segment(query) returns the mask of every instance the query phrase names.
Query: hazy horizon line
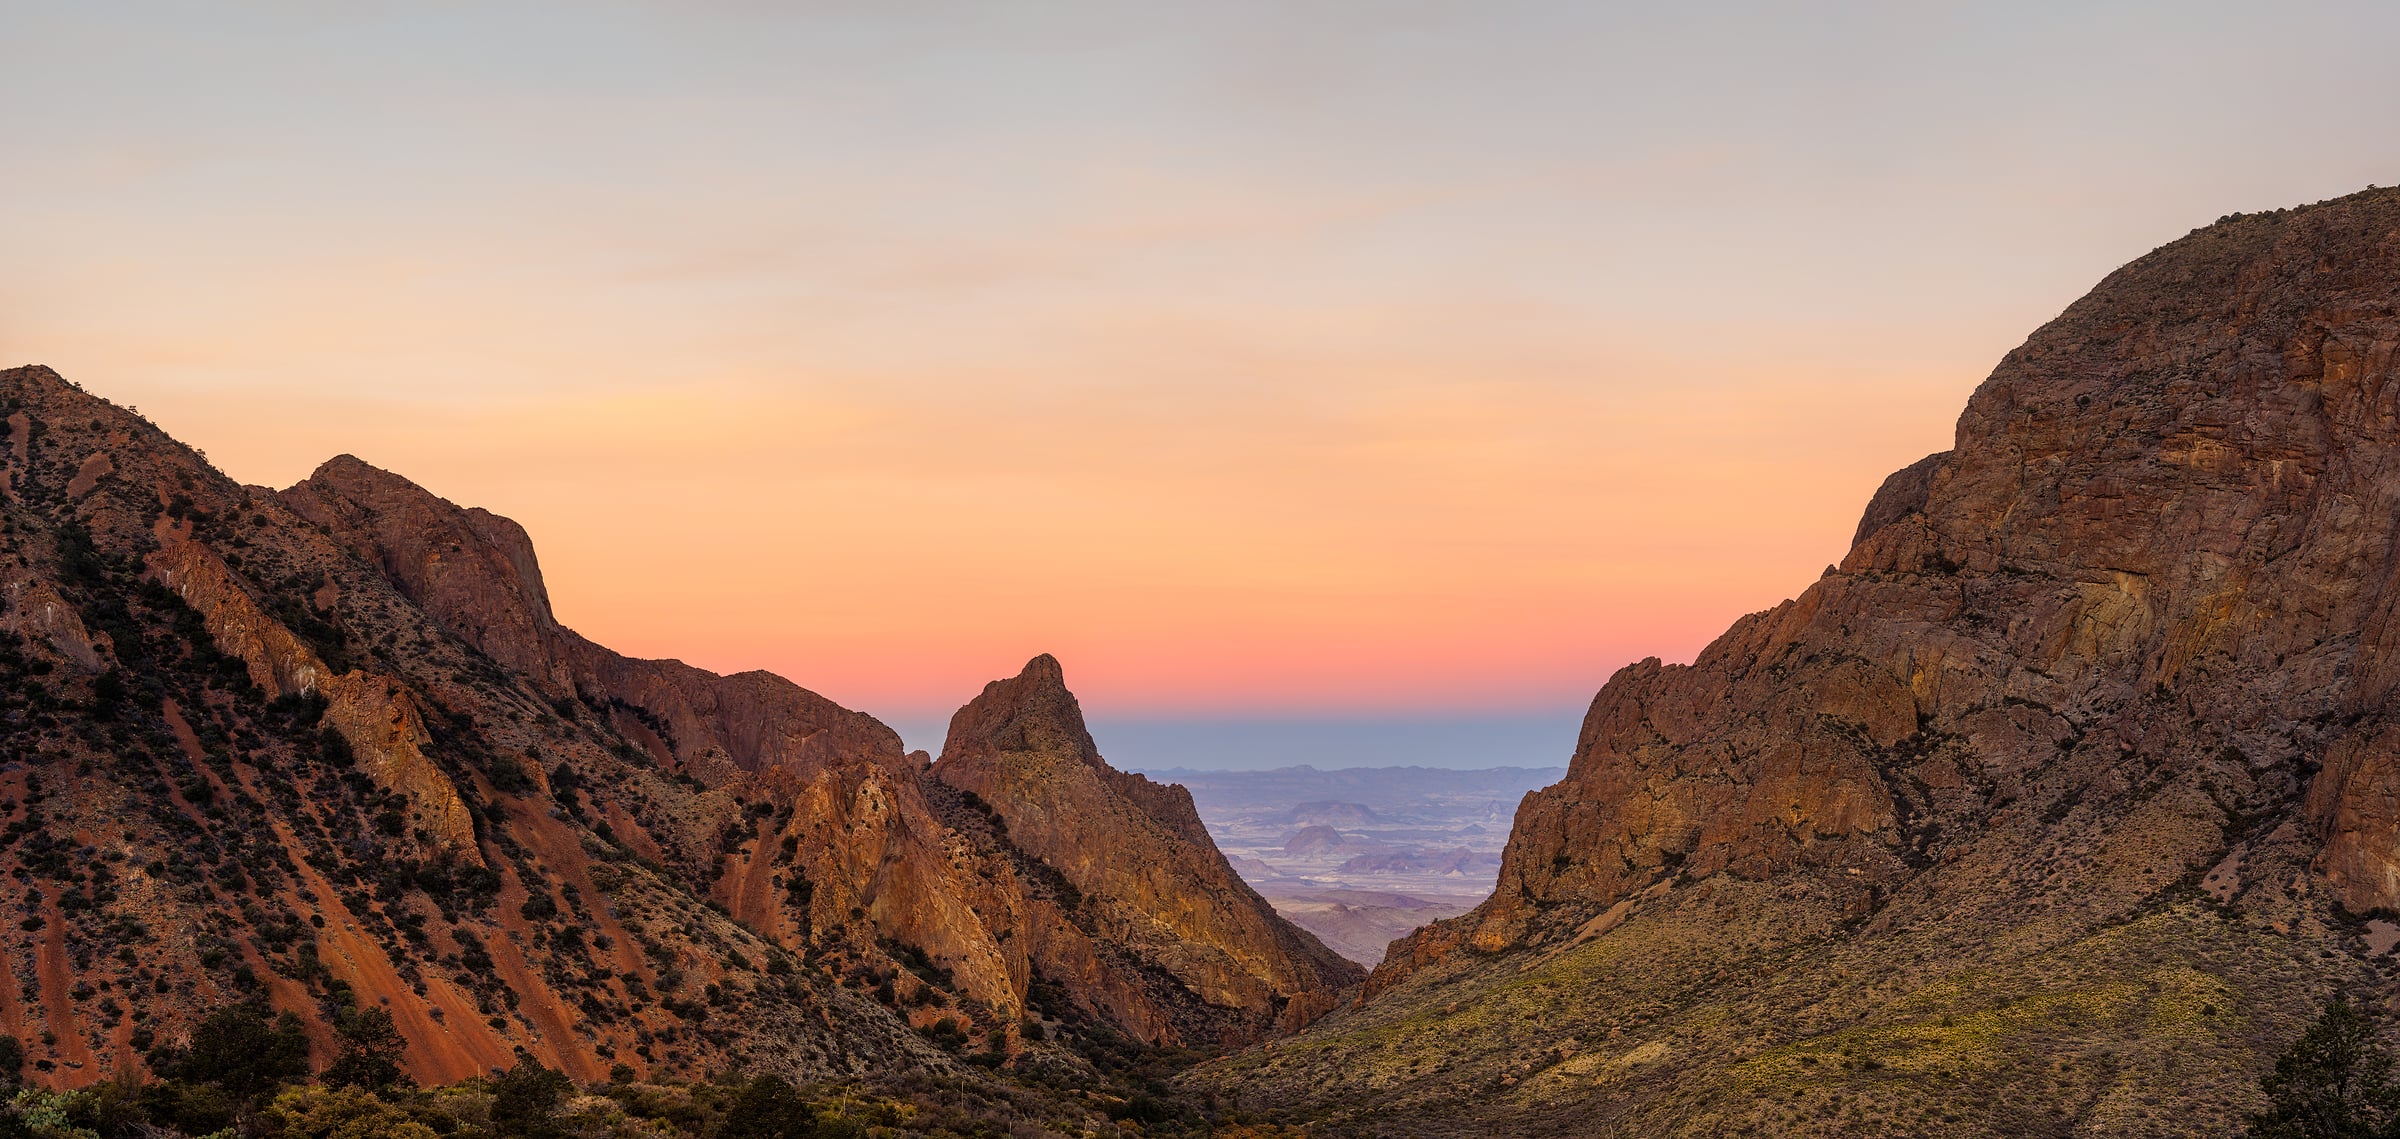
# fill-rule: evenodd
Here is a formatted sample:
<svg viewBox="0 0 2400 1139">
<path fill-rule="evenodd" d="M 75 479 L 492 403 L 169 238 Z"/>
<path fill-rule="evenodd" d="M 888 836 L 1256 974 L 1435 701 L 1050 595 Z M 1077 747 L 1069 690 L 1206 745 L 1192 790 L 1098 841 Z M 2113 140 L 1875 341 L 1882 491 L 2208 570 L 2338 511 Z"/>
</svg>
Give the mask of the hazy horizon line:
<svg viewBox="0 0 2400 1139">
<path fill-rule="evenodd" d="M 1565 768 L 1577 744 L 1585 705 L 1567 709 L 1466 713 L 1207 715 L 1154 716 L 1087 712 L 1087 722 L 1101 754 L 1116 768 L 1134 771 L 1262 771 L 1304 766 L 1326 771 L 1416 766 L 1439 770 L 1470 771 L 1512 767 L 1538 769 Z M 944 717 L 883 717 L 909 748 L 938 755 L 950 721 Z"/>
</svg>

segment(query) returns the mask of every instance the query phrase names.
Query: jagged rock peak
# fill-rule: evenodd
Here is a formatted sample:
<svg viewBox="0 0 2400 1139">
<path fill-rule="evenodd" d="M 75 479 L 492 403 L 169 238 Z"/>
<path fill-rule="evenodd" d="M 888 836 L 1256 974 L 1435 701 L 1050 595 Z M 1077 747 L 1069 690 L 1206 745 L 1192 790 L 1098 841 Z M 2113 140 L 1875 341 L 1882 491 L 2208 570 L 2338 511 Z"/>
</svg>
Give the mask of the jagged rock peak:
<svg viewBox="0 0 2400 1139">
<path fill-rule="evenodd" d="M 1054 656 L 1044 653 L 1032 658 L 1016 676 L 988 683 L 981 694 L 954 716 L 943 750 L 945 760 L 966 761 L 1005 754 L 1028 754 L 1072 758 L 1096 767 L 1106 767 L 1085 723 L 1078 700 L 1066 686 L 1062 666 Z"/>
<path fill-rule="evenodd" d="M 1016 677 L 993 682 L 954 717 L 943 754 L 930 770 L 935 780 L 975 795 L 1001 818 L 1013 845 L 1070 881 L 1110 928 L 1147 931 L 1127 942 L 1143 970 L 1157 979 L 1146 998 L 1168 1026 L 1158 1039 L 1254 1039 L 1275 1023 L 1294 1028 L 1332 1006 L 1335 992 L 1359 979 L 1358 968 L 1284 920 L 1234 872 L 1205 830 L 1186 788 L 1114 769 L 1102 759 L 1055 657 L 1035 656 Z"/>
</svg>

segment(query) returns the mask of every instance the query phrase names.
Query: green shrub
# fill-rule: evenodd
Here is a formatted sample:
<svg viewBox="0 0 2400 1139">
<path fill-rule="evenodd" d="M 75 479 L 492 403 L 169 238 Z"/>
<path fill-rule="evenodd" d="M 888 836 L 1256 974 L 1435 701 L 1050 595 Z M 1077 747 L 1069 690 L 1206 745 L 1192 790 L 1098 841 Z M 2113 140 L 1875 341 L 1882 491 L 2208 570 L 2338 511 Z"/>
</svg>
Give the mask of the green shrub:
<svg viewBox="0 0 2400 1139">
<path fill-rule="evenodd" d="M 270 1139 L 438 1139 L 435 1130 L 411 1118 L 405 1111 L 360 1088 L 301 1087 L 283 1092 L 259 1114 L 257 1135 Z"/>
</svg>

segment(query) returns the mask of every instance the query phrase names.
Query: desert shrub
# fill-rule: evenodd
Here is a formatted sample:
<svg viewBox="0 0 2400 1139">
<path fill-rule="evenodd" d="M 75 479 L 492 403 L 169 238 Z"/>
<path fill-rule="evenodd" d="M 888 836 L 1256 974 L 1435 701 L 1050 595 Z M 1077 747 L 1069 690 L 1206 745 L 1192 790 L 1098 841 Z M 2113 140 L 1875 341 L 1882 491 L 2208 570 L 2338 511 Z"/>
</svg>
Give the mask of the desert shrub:
<svg viewBox="0 0 2400 1139">
<path fill-rule="evenodd" d="M 70 1127 L 98 1136 L 113 1136 L 137 1134 L 147 1121 L 147 1113 L 140 1097 L 141 1088 L 130 1079 L 120 1077 L 59 1095 L 55 1102 Z"/>
<path fill-rule="evenodd" d="M 299 1087 L 283 1092 L 259 1114 L 257 1133 L 265 1139 L 437 1139 L 436 1131 L 411 1117 L 405 1111 L 358 1087 Z"/>
</svg>

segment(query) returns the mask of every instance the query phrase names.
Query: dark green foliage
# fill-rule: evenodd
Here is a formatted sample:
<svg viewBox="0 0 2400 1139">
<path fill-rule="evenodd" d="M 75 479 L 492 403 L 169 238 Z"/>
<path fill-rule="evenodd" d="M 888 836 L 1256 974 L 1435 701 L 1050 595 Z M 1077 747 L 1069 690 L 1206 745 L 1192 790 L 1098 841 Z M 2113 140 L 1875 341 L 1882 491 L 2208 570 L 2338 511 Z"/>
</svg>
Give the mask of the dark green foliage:
<svg viewBox="0 0 2400 1139">
<path fill-rule="evenodd" d="M 150 1115 L 142 1101 L 142 1088 L 130 1079 L 119 1078 L 92 1085 L 71 1100 L 66 1115 L 70 1124 L 104 1136 L 138 1135 Z"/>
<path fill-rule="evenodd" d="M 349 1086 L 377 1090 L 405 1083 L 400 1061 L 406 1052 L 406 1042 L 397 1029 L 389 1010 L 377 1007 L 346 1014 L 337 1023 L 336 1030 L 343 1042 L 342 1051 L 321 1075 L 322 1082 L 333 1087 Z"/>
<path fill-rule="evenodd" d="M 1137 1093 L 1121 1103 L 1109 1106 L 1108 1113 L 1112 1119 L 1129 1120 L 1144 1124 L 1155 1125 L 1174 1119 L 1174 1112 L 1159 1100 L 1149 1094 Z"/>
<path fill-rule="evenodd" d="M 896 960 L 930 986 L 946 990 L 954 988 L 953 970 L 938 965 L 921 947 L 891 939 L 879 939 L 879 945 Z"/>
<path fill-rule="evenodd" d="M 354 753 L 347 740 L 332 728 L 325 728 L 319 734 L 319 753 L 324 762 L 336 768 L 347 768 L 355 762 Z"/>
<path fill-rule="evenodd" d="M 488 774 L 494 789 L 507 794 L 520 795 L 532 788 L 533 782 L 520 762 L 506 756 L 494 755 L 488 764 Z"/>
<path fill-rule="evenodd" d="M 127 694 L 127 688 L 119 670 L 111 669 L 96 677 L 93 682 L 93 716 L 101 721 L 114 719 Z"/>
<path fill-rule="evenodd" d="M 931 1041 L 949 1051 L 956 1052 L 962 1050 L 968 1042 L 968 1038 L 955 1017 L 943 1017 L 920 1031 Z"/>
<path fill-rule="evenodd" d="M 491 1110 L 492 1123 L 500 1135 L 539 1138 L 558 1134 L 556 1116 L 561 1105 L 574 1090 L 572 1082 L 564 1074 L 546 1067 L 524 1050 L 518 1049 L 515 1067 L 493 1080 L 494 1101 Z"/>
<path fill-rule="evenodd" d="M 299 1019 L 288 1011 L 270 1021 L 263 1007 L 239 1003 L 213 1013 L 194 1030 L 190 1048 L 155 1048 L 148 1057 L 152 1070 L 165 1077 L 214 1086 L 238 1101 L 254 1101 L 286 1083 L 308 1076 L 308 1044 Z"/>
<path fill-rule="evenodd" d="M 108 566 L 105 557 L 96 550 L 88 529 L 79 523 L 70 522 L 59 526 L 54 534 L 61 575 L 68 582 L 82 586 L 96 586 L 106 583 Z"/>
<path fill-rule="evenodd" d="M 572 814 L 579 814 L 583 810 L 578 794 L 583 782 L 578 773 L 567 764 L 563 762 L 555 766 L 549 777 L 551 792 L 561 808 Z"/>
<path fill-rule="evenodd" d="M 770 1075 L 754 1078 L 743 1086 L 730 1103 L 717 1131 L 718 1139 L 812 1139 L 817 1134 L 815 1110 L 791 1085 L 779 1078 Z"/>
<path fill-rule="evenodd" d="M 2251 1139 L 2400 1139 L 2400 1085 L 2393 1081 L 2393 1059 L 2376 1040 L 2374 1026 L 2338 994 L 2316 1023 L 2277 1060 L 2274 1072 L 2261 1083 L 2269 1102 L 2268 1110 L 2251 1117 Z"/>
<path fill-rule="evenodd" d="M 140 1104 L 153 1123 L 174 1128 L 188 1135 L 207 1135 L 231 1126 L 238 1113 L 239 1105 L 221 1090 L 212 1086 L 180 1080 L 166 1080 L 141 1088 Z"/>
</svg>

